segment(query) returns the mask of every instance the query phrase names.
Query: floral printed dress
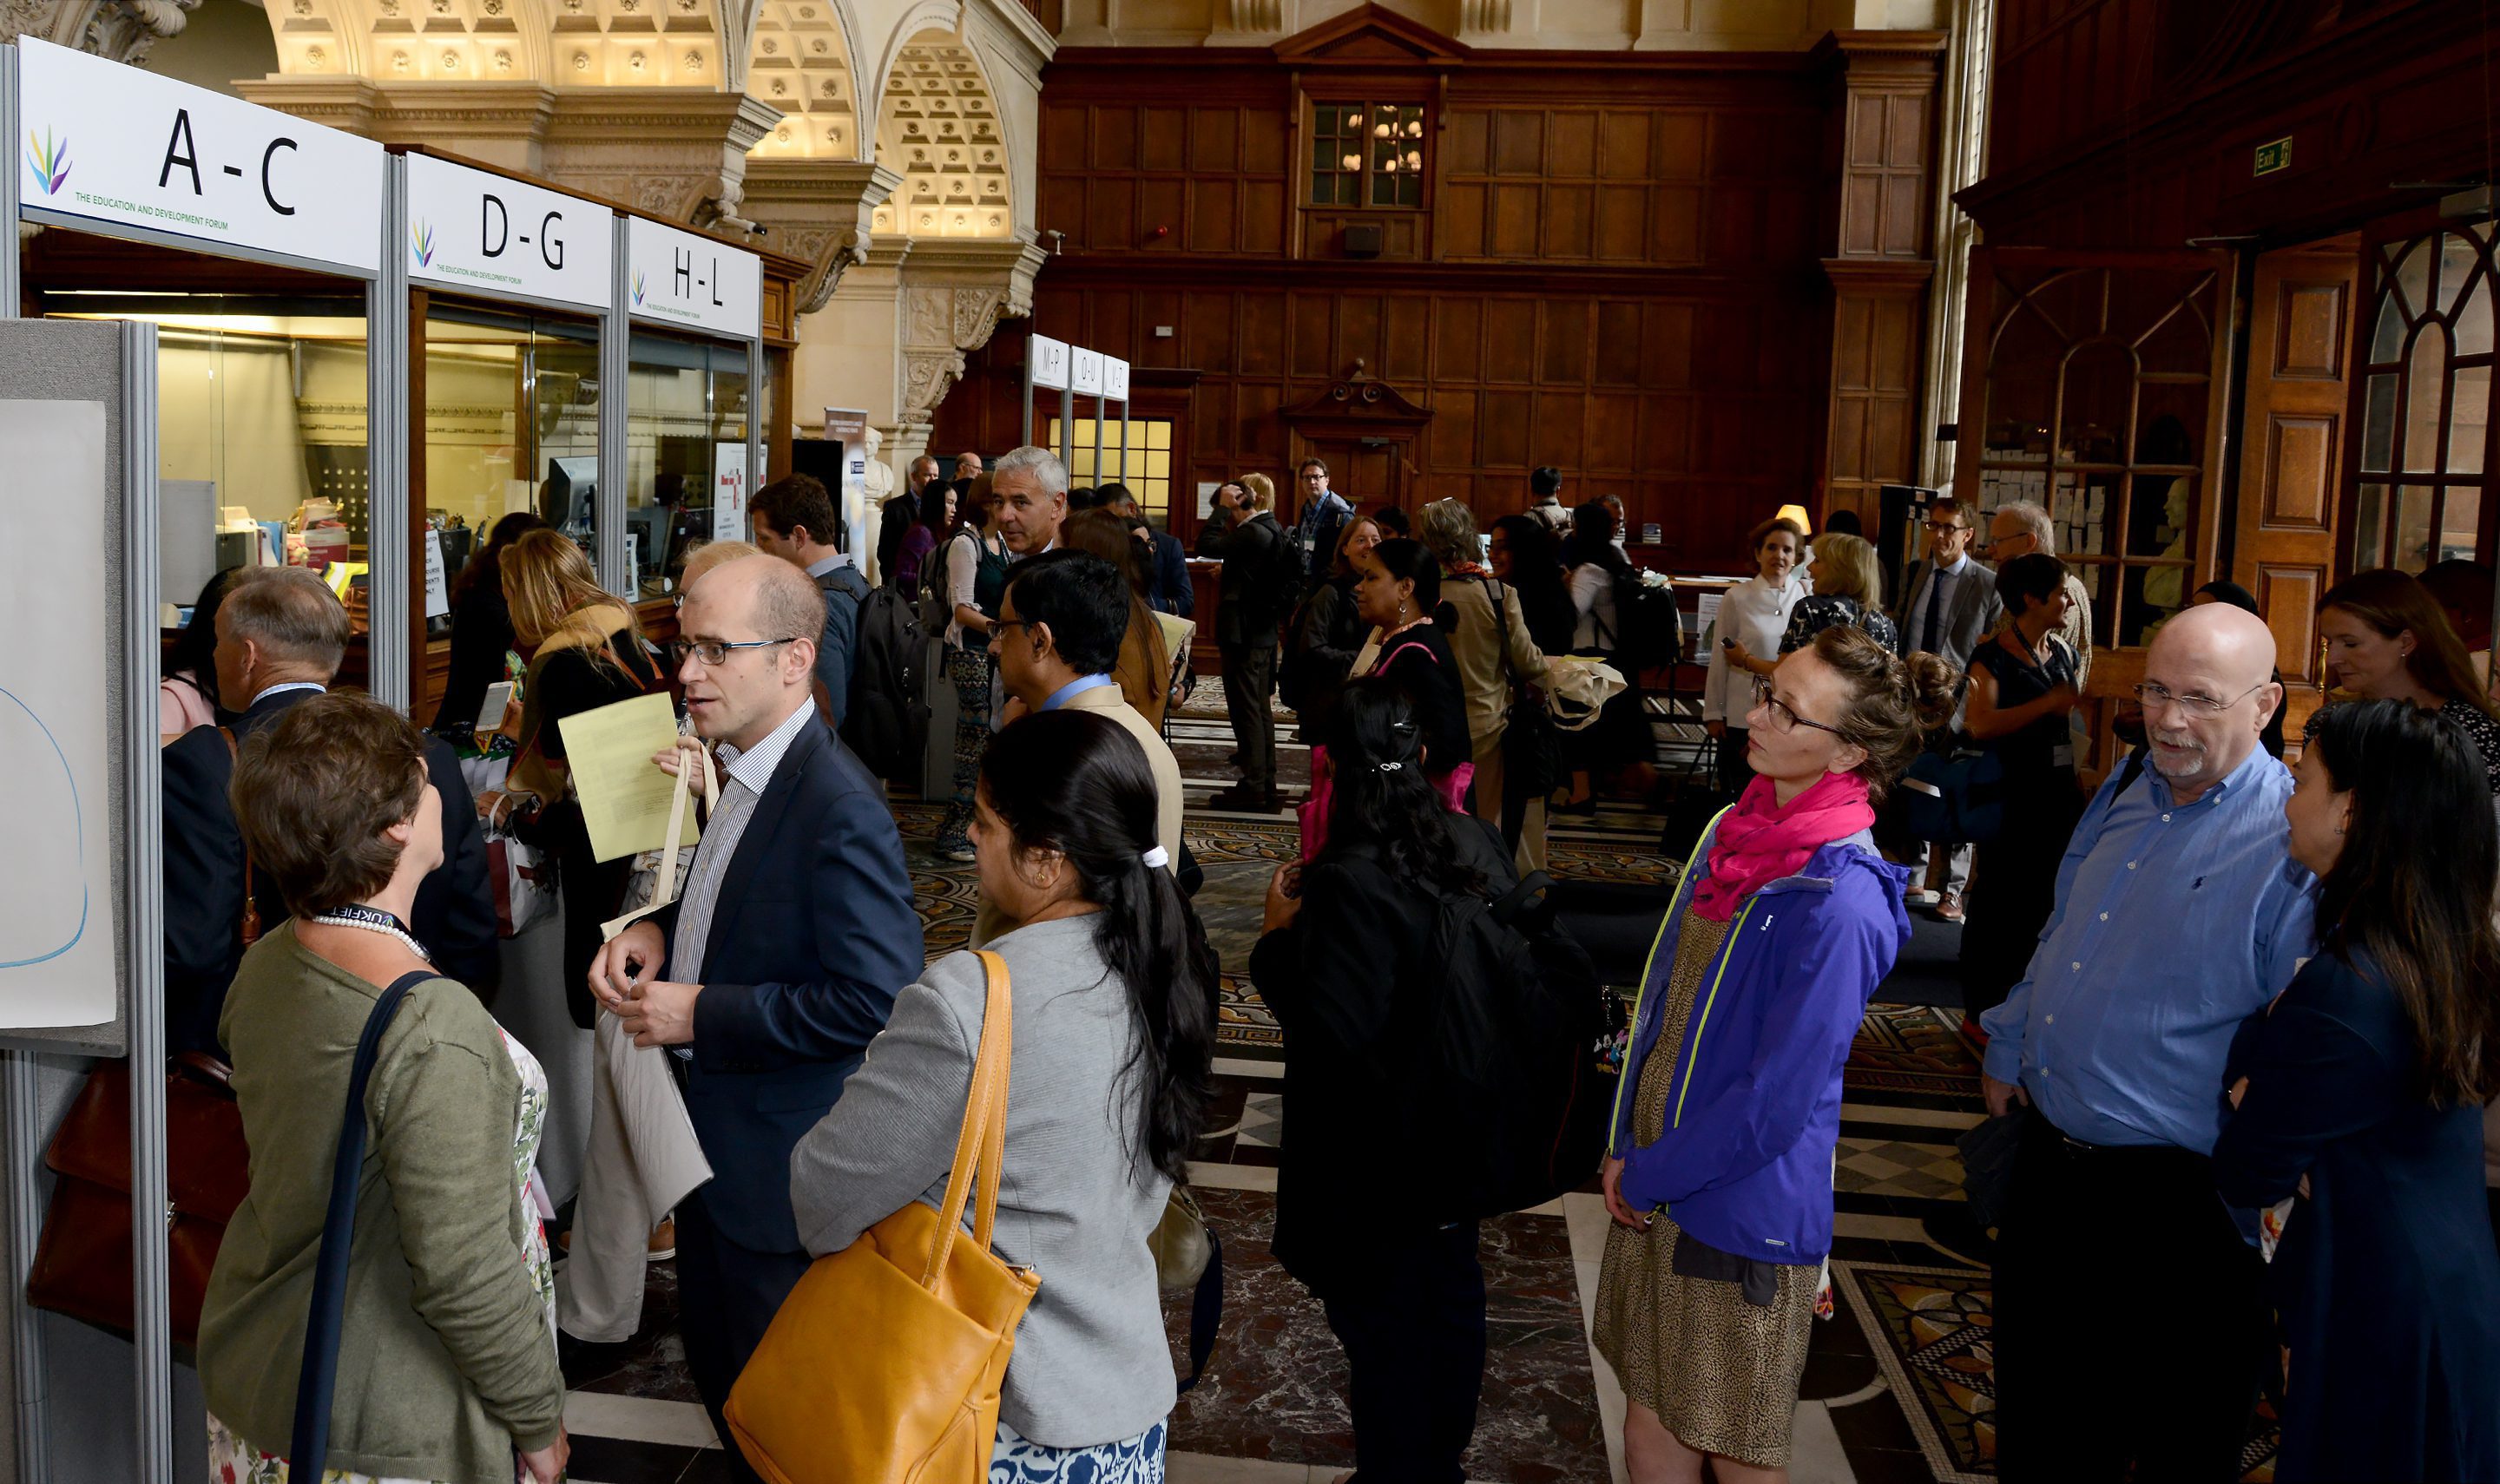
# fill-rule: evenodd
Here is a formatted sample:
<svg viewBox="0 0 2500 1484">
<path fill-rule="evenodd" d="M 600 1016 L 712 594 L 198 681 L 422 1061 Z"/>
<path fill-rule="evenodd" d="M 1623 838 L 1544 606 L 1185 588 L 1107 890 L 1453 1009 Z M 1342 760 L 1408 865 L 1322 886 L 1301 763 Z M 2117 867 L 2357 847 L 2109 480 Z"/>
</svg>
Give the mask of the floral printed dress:
<svg viewBox="0 0 2500 1484">
<path fill-rule="evenodd" d="M 505 1033 L 502 1039 L 522 1083 L 513 1151 L 513 1174 L 522 1201 L 521 1230 L 515 1234 L 520 1255 L 546 1316 L 550 1345 L 554 1344 L 555 1317 L 552 1262 L 542 1220 L 547 1211 L 536 1179 L 536 1157 L 543 1132 L 548 1103 L 548 1082 L 543 1068 L 527 1048 Z M 284 1458 L 254 1448 L 213 1414 L 207 1419 L 214 1484 L 286 1484 L 288 1466 Z M 435 1484 L 431 1482 L 377 1476 L 341 1469 L 324 1469 L 321 1484 Z M 515 1455 L 515 1484 L 532 1484 L 531 1475 Z"/>
<path fill-rule="evenodd" d="M 1026 1439 L 1002 1418 L 986 1484 L 1165 1484 L 1167 1423 L 1160 1422 L 1136 1437 L 1082 1448 L 1057 1449 Z"/>
</svg>

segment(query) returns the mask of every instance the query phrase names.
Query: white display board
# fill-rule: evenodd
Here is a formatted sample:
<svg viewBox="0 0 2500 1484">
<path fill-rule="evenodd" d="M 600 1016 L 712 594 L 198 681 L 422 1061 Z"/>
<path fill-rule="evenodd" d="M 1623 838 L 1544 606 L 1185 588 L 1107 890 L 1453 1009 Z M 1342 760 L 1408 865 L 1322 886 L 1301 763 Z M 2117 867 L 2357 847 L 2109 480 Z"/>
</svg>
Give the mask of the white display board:
<svg viewBox="0 0 2500 1484">
<path fill-rule="evenodd" d="M 761 327 L 761 260 L 754 254 L 731 246 L 720 240 L 633 216 L 628 225 L 629 310 L 637 318 L 690 327 L 746 339 L 758 338 Z"/>
<path fill-rule="evenodd" d="M 1058 390 L 1069 388 L 1070 347 L 1067 342 L 1034 334 L 1028 340 L 1032 379 L 1036 387 Z"/>
<path fill-rule="evenodd" d="M 451 610 L 448 595 L 446 565 L 442 545 L 441 532 L 429 527 L 426 532 L 423 554 L 425 597 L 425 616 L 428 620 L 449 616 Z"/>
<path fill-rule="evenodd" d="M 600 310 L 607 307 L 612 295 L 613 211 L 594 204 L 497 175 L 420 154 L 407 158 L 408 272 L 412 280 L 516 293 Z"/>
<path fill-rule="evenodd" d="M 716 442 L 714 487 L 712 493 L 712 540 L 745 540 L 749 495 L 748 470 L 750 446 L 742 442 Z"/>
<path fill-rule="evenodd" d="M 1102 358 L 1101 390 L 1100 395 L 1106 400 L 1127 403 L 1130 396 L 1130 363 L 1107 355 Z"/>
<path fill-rule="evenodd" d="M 114 750 L 108 733 L 115 627 L 107 609 L 105 532 L 110 529 L 106 404 L 95 401 L 0 401 L 0 507 L 12 530 L 58 532 L 61 538 L 12 543 L 0 560 L 13 569 L 0 582 L 0 630 L 33 639 L 0 649 L 0 757 L 11 759 L 9 849 L 0 853 L 0 1029 L 91 1026 L 114 1020 L 119 1001 L 115 950 L 116 887 L 110 827 Z"/>
<path fill-rule="evenodd" d="M 22 36 L 18 39 L 21 208 L 198 240 L 206 248 L 278 253 L 373 274 L 379 270 L 384 149 L 377 143 L 161 76 Z"/>
<path fill-rule="evenodd" d="M 1077 394 L 1100 397 L 1103 389 L 1103 356 L 1099 352 L 1074 346 L 1070 352 L 1069 389 Z"/>
</svg>

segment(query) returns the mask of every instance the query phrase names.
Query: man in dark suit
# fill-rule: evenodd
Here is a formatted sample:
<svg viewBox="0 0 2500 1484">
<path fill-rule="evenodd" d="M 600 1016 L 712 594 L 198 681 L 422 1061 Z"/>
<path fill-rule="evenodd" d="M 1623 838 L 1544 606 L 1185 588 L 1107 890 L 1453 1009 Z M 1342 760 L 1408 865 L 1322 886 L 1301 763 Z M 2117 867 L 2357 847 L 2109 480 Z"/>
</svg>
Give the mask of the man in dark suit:
<svg viewBox="0 0 2500 1484">
<path fill-rule="evenodd" d="M 168 1050 L 222 1054 L 216 1029 L 225 994 L 242 957 L 246 851 L 228 798 L 234 756 L 219 729 L 202 726 L 161 749 L 166 995 Z M 326 585 L 307 568 L 282 567 L 243 570 L 217 612 L 214 659 L 220 695 L 243 701 L 234 732 L 237 743 L 267 727 L 287 708 L 329 688 L 349 636 L 349 617 Z M 409 926 L 445 975 L 486 995 L 493 990 L 498 971 L 497 925 L 475 802 L 450 747 L 429 737 L 427 755 L 430 780 L 441 795 L 445 861 L 421 884 Z M 253 875 L 253 894 L 263 933 L 286 919 L 288 911 L 266 875 Z"/>
<path fill-rule="evenodd" d="M 676 1210 L 676 1239 L 684 1345 L 695 1383 L 723 1438 L 722 1405 L 772 1318 L 808 1265 L 790 1203 L 789 1158 L 800 1138 L 822 1118 L 886 1021 L 895 997 L 924 967 L 923 938 L 898 831 L 877 781 L 833 732 L 812 724 L 811 678 L 823 605 L 816 588 L 799 569 L 770 557 L 746 557 L 712 569 L 688 590 L 680 619 L 680 676 L 696 732 L 719 745 L 727 777 L 679 899 L 606 944 L 591 967 L 591 987 L 638 1045 L 667 1047 L 713 1179 Z M 756 1477 L 733 1455 L 735 1476 Z"/>
<path fill-rule="evenodd" d="M 925 453 L 912 461 L 906 471 L 906 489 L 886 500 L 880 509 L 876 556 L 876 573 L 879 583 L 890 583 L 905 538 L 928 488 L 938 481 L 939 468 L 935 458 Z"/>
<path fill-rule="evenodd" d="M 1185 549 L 1178 537 L 1150 526 L 1142 516 L 1133 492 L 1125 485 L 1114 481 L 1100 488 L 1103 505 L 1121 516 L 1151 549 L 1149 604 L 1156 610 L 1183 618 L 1194 617 L 1195 600 Z"/>
<path fill-rule="evenodd" d="M 1968 554 L 1973 532 L 1970 512 L 1950 497 L 1932 502 L 1925 518 L 1928 558 L 1911 565 L 1906 576 L 1903 603 L 1896 616 L 1901 653 L 1933 652 L 1958 672 L 1966 670 L 1971 656 L 1996 625 L 2004 609 L 1995 589 L 1993 569 Z M 1948 846 L 1941 873 L 1927 871 L 1931 850 L 1924 843 L 1914 860 L 1913 905 L 1935 905 L 1939 917 L 1954 923 L 1963 919 L 1962 895 L 1969 876 L 1971 854 L 1968 844 Z"/>
</svg>

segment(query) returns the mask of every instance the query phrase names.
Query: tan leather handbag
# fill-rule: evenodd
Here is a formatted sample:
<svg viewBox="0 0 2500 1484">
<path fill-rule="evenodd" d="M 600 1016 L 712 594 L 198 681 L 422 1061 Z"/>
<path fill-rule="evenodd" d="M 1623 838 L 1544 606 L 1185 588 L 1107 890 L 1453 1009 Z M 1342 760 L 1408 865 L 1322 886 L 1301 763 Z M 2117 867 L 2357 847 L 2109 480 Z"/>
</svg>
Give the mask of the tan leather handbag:
<svg viewBox="0 0 2500 1484">
<path fill-rule="evenodd" d="M 998 954 L 983 952 L 987 989 L 983 1028 L 941 1212 L 913 1200 L 862 1235 L 847 1250 L 817 1259 L 782 1305 L 739 1380 L 724 1410 L 733 1437 L 749 1464 L 771 1484 L 977 1484 L 986 1478 L 997 1429 L 1002 1385 L 1018 1324 L 1040 1283 L 1036 1273 L 1006 1265 L 990 1250 L 1003 1144 L 1012 1034 L 1008 970 Z M 962 1217 L 977 1173 L 978 1193 L 970 1242 L 962 1242 Z"/>
</svg>

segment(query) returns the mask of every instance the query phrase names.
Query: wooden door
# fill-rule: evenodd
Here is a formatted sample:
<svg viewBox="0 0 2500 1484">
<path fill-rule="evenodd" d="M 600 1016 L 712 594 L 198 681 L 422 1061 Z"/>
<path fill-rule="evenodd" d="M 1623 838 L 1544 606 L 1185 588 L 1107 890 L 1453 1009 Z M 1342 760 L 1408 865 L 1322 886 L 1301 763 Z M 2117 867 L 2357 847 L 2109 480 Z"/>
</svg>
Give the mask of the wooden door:
<svg viewBox="0 0 2500 1484">
<path fill-rule="evenodd" d="M 1408 444 L 1400 440 L 1370 437 L 1314 440 L 1311 444 L 1312 454 L 1325 462 L 1331 473 L 1331 488 L 1360 510 L 1380 503 L 1402 504 L 1402 475 Z M 1299 489 L 1296 485 L 1297 512 L 1299 516 Z"/>
<path fill-rule="evenodd" d="M 2287 728 L 2294 732 L 2319 702 L 2323 682 L 2316 625 L 2317 602 L 2332 580 L 2335 563 L 2337 492 L 2344 462 L 2358 243 L 2351 238 L 2262 254 L 2257 260 L 2252 297 L 2241 468 L 2237 494 L 2233 578 L 2254 594 L 2274 634 L 2286 691 Z"/>
</svg>

